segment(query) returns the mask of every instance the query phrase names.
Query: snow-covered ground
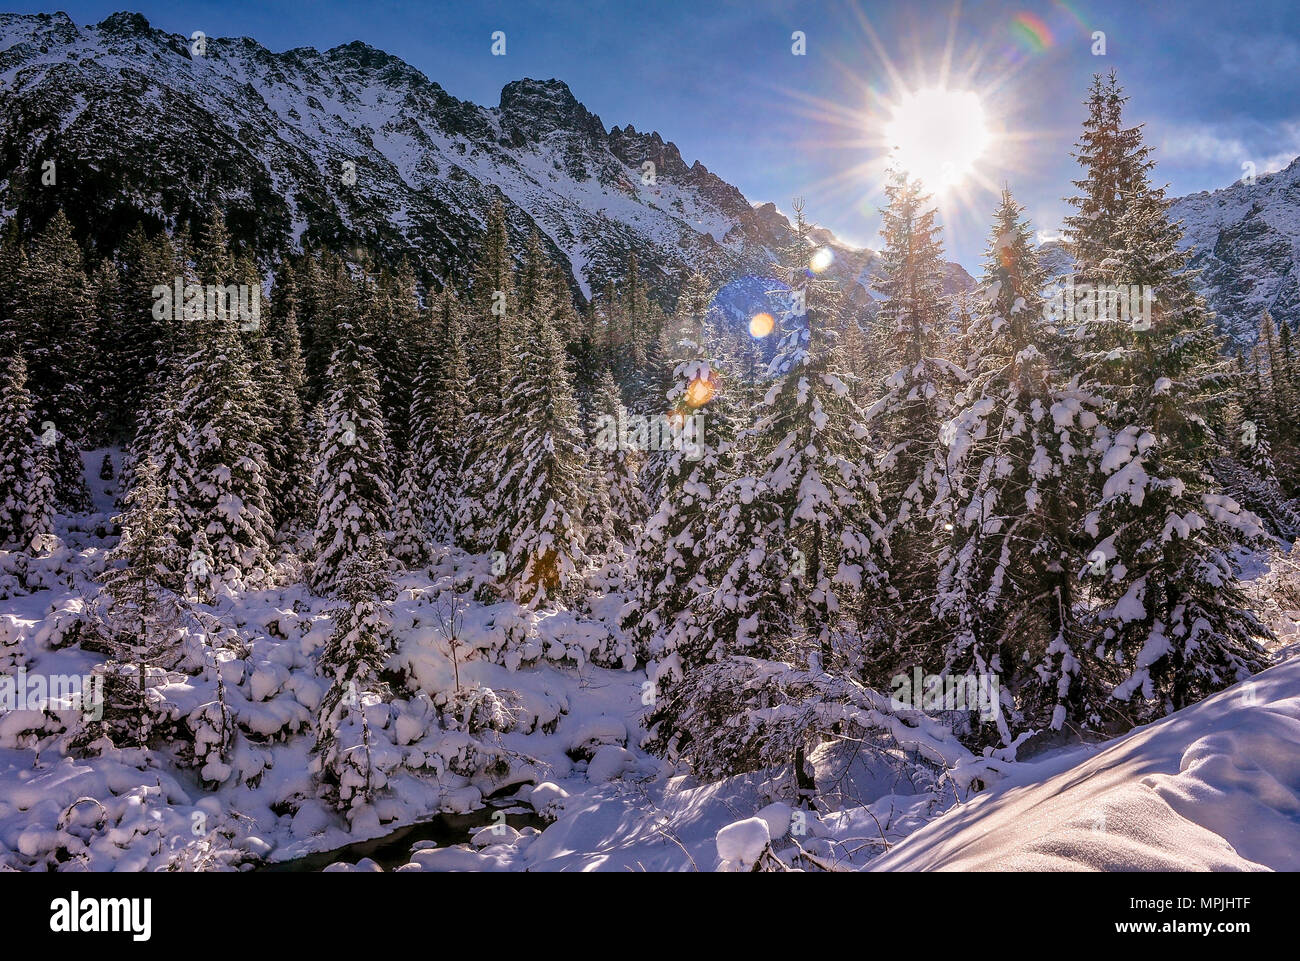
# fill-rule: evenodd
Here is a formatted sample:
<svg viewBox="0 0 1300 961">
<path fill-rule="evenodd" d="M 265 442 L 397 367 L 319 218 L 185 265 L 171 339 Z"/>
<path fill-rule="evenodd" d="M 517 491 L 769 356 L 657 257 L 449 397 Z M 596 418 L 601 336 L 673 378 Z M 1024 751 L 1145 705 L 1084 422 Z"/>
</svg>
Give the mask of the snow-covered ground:
<svg viewBox="0 0 1300 961">
<path fill-rule="evenodd" d="M 375 801 L 344 815 L 325 802 L 310 770 L 313 721 L 324 687 L 314 665 L 331 626 L 327 602 L 296 586 L 225 596 L 208 609 L 221 631 L 198 648 L 208 660 L 188 670 L 158 671 L 149 684 L 179 736 L 172 746 L 63 753 L 80 720 L 70 714 L 15 710 L 0 715 L 0 870 L 142 870 L 257 866 L 345 848 L 336 869 L 373 868 L 357 841 L 384 837 L 448 811 L 463 834 L 411 835 L 409 854 L 385 859 L 400 870 L 744 870 L 759 866 L 846 869 L 1300 869 L 1300 660 L 1294 659 L 1297 611 L 1272 611 L 1272 625 L 1292 637 L 1277 666 L 1200 704 L 1108 743 L 1072 747 L 1028 761 L 954 754 L 950 743 L 918 731 L 915 743 L 893 751 L 847 743 L 824 745 L 813 756 L 820 796 L 816 813 L 791 808 L 787 772 L 755 773 L 704 784 L 639 749 L 644 673 L 613 626 L 622 597 L 593 585 L 593 600 L 575 612 L 530 612 L 510 602 L 467 604 L 455 661 L 437 622 L 449 588 L 485 575 L 486 559 L 447 553 L 425 574 L 403 575 L 393 607 L 394 672 L 407 679 L 392 703 L 366 707 L 386 782 Z M 45 587 L 28 594 L 15 589 L 16 554 L 0 555 L 0 673 L 87 674 L 103 659 L 74 641 L 94 592 L 92 575 L 103 563 L 112 486 L 97 477 L 101 451 L 86 455 L 98 515 L 63 523 L 64 550 L 38 562 L 23 576 Z M 225 762 L 204 764 L 185 747 L 211 715 L 219 676 L 239 733 Z"/>
<path fill-rule="evenodd" d="M 698 786 L 688 779 L 609 785 L 564 800 L 558 821 L 540 834 L 492 844 L 490 833 L 479 838 L 479 848 L 419 852 L 414 863 L 426 869 L 633 870 L 748 868 L 767 846 L 787 860 L 796 848 L 813 853 L 824 867 L 894 870 L 1300 870 L 1300 660 L 1293 658 L 1216 696 L 1113 741 L 1069 749 L 1037 761 L 1016 763 L 1002 781 L 935 818 L 932 797 L 886 795 L 869 804 L 809 818 L 802 836 L 793 827 L 789 806 L 768 803 L 751 777 Z M 829 770 L 819 765 L 818 782 L 824 784 Z"/>
<path fill-rule="evenodd" d="M 1073 750 L 1044 761 L 1018 764 L 1013 774 L 987 792 L 924 827 L 872 864 L 872 870 L 1300 870 L 1300 660 L 1291 659 L 1215 696 L 1111 742 Z"/>
</svg>

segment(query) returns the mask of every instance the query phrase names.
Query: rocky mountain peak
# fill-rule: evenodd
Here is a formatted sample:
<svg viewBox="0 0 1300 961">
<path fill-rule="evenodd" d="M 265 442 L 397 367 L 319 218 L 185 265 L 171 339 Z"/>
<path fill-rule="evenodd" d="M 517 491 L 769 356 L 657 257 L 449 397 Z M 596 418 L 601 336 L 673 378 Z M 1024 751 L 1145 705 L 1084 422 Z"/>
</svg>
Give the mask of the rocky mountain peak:
<svg viewBox="0 0 1300 961">
<path fill-rule="evenodd" d="M 552 132 L 559 131 L 581 135 L 593 140 L 604 139 L 605 131 L 600 119 L 586 109 L 576 98 L 566 83 L 557 79 L 539 80 L 526 78 L 506 84 L 501 93 L 498 109 L 502 127 L 512 146 L 534 143 Z"/>
<path fill-rule="evenodd" d="M 96 25 L 96 29 L 104 35 L 125 38 L 152 36 L 156 32 L 147 19 L 142 14 L 122 11 L 112 14 Z"/>
</svg>

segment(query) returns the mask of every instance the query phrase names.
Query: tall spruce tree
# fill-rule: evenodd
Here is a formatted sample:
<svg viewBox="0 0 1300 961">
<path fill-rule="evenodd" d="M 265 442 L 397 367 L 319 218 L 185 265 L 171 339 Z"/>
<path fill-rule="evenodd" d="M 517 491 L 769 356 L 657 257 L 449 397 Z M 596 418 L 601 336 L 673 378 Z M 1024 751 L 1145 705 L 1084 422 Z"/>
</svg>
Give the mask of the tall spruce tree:
<svg viewBox="0 0 1300 961">
<path fill-rule="evenodd" d="M 142 747 L 147 741 L 154 719 L 146 680 L 149 666 L 172 666 L 178 662 L 177 631 L 183 606 L 175 593 L 184 556 L 177 539 L 180 530 L 176 512 L 169 506 L 156 463 L 146 455 L 137 462 L 124 498 L 124 511 L 114 519 L 122 532 L 99 579 L 108 603 L 104 618 L 111 663 L 106 675 L 106 727 L 109 732 L 121 731 Z"/>
<path fill-rule="evenodd" d="M 36 458 L 37 437 L 32 430 L 32 399 L 26 387 L 26 363 L 10 339 L 5 345 L 3 369 L 0 373 L 0 547 L 8 549 L 29 547 L 27 518 L 39 475 L 39 467 Z"/>
<path fill-rule="evenodd" d="M 386 554 L 379 538 L 358 543 L 358 552 L 344 557 L 334 579 L 338 599 L 331 611 L 335 627 L 322 652 L 318 669 L 330 684 L 319 706 L 314 750 L 323 780 L 337 791 L 338 806 L 350 811 L 371 800 L 376 790 L 384 785 L 384 776 L 372 752 L 366 705 L 375 698 L 386 700 L 390 692 L 381 675 L 391 646 L 390 617 L 386 603 L 391 585 L 388 577 Z M 378 407 L 378 385 L 373 403 Z M 340 328 L 340 335 L 346 338 L 349 332 Z"/>
<path fill-rule="evenodd" d="M 182 544 L 190 547 L 197 531 L 203 531 L 212 551 L 210 565 L 223 581 L 236 583 L 250 576 L 259 577 L 269 570 L 274 527 L 268 503 L 264 439 L 268 431 L 261 392 L 240 339 L 240 318 L 216 304 L 188 302 L 186 324 L 194 349 L 182 363 L 174 427 L 180 434 L 179 442 L 160 464 L 165 485 L 171 483 L 170 471 L 187 489 L 175 492 L 179 501 Z M 205 284 L 224 285 L 237 273 L 223 219 L 213 211 L 197 247 L 198 274 Z"/>
<path fill-rule="evenodd" d="M 1127 101 L 1113 69 L 1108 76 L 1094 75 L 1085 105 L 1089 110 L 1073 155 L 1083 170 L 1083 177 L 1072 182 L 1079 192 L 1066 200 L 1076 211 L 1065 220 L 1067 248 L 1072 258 L 1074 278 L 1077 283 L 1101 283 L 1109 279 L 1110 261 L 1120 245 L 1120 223 L 1129 196 L 1150 167 L 1149 148 L 1144 145 L 1140 126 L 1128 127 L 1123 126 L 1123 108 Z"/>
<path fill-rule="evenodd" d="M 387 568 L 386 533 L 392 525 L 393 498 L 389 482 L 389 449 L 379 398 L 379 387 L 371 351 L 348 323 L 337 328 L 338 342 L 327 377 L 331 386 L 314 481 L 319 503 L 311 578 L 312 588 L 321 593 L 333 592 L 345 584 L 345 566 L 350 557 L 365 558 L 366 570 Z"/>
<path fill-rule="evenodd" d="M 969 382 L 960 393 L 954 414 L 941 431 L 948 463 L 936 511 L 951 532 L 940 558 L 939 592 L 933 608 L 944 626 L 931 659 L 948 676 L 996 675 L 1007 695 L 993 727 L 975 734 L 977 740 L 1007 740 L 1026 727 L 1060 729 L 1069 718 L 1076 724 L 1095 712 L 1101 692 L 1095 670 L 1084 670 L 1088 637 L 1076 613 L 1079 529 L 1086 504 L 1086 450 L 1097 416 L 1086 396 L 1060 368 L 1065 353 L 1064 340 L 1045 314 L 1044 273 L 1038 263 L 1031 227 L 1008 189 L 1004 188 L 985 255 L 979 302 L 966 337 L 973 355 Z"/>
<path fill-rule="evenodd" d="M 13 330 L 18 335 L 18 346 L 27 360 L 28 382 L 41 435 L 54 437 L 53 458 L 59 503 L 72 510 L 89 510 L 90 502 L 79 445 L 90 436 L 92 412 L 97 400 L 88 396 L 96 336 L 94 295 L 85 272 L 83 256 L 67 217 L 60 209 L 33 242 L 18 280 Z"/>
<path fill-rule="evenodd" d="M 504 404 L 520 371 L 521 323 L 504 203 L 498 197 L 488 213 L 486 235 L 479 253 L 469 307 L 466 344 L 471 377 L 464 467 L 466 496 L 461 499 L 456 520 L 458 538 L 469 548 L 496 549 L 501 530 L 501 506 L 493 500 L 498 487 L 495 467 L 508 440 L 508 419 L 504 417 Z"/>
<path fill-rule="evenodd" d="M 498 480 L 490 501 L 499 513 L 494 526 L 494 541 L 505 556 L 505 578 L 518 599 L 532 606 L 571 595 L 587 562 L 581 521 L 587 450 L 572 389 L 566 349 L 553 323 L 554 309 L 549 303 L 560 296 L 550 285 L 534 309 L 538 320 L 529 319 L 520 377 L 503 405 L 495 434 L 503 443 L 492 470 Z"/>
<path fill-rule="evenodd" d="M 785 335 L 770 369 L 774 377 L 763 401 L 753 433 L 751 457 L 777 504 L 784 540 L 794 559 L 790 582 L 798 616 L 809 636 L 817 641 L 822 665 L 829 668 L 833 641 L 861 598 L 873 609 L 884 594 L 887 549 L 874 482 L 867 472 L 866 417 L 850 395 L 851 374 L 843 369 L 838 343 L 845 312 L 840 286 L 810 268 L 812 227 L 803 218 L 801 201 L 795 201 L 794 241 L 777 268 L 778 279 L 789 292 L 791 305 L 784 319 Z"/>
<path fill-rule="evenodd" d="M 1069 223 L 1069 244 L 1091 281 L 1136 300 L 1149 293 L 1153 304 L 1148 315 L 1098 306 L 1081 326 L 1089 375 L 1106 405 L 1092 445 L 1099 467 L 1085 530 L 1096 541 L 1089 574 L 1098 580 L 1093 613 L 1102 636 L 1097 653 L 1123 672 L 1114 694 L 1128 720 L 1140 722 L 1184 706 L 1248 675 L 1261 664 L 1260 638 L 1268 633 L 1250 611 L 1238 582 L 1236 553 L 1261 535 L 1260 521 L 1220 490 L 1208 467 L 1223 450 L 1213 425 L 1223 422 L 1222 410 L 1233 398 L 1235 380 L 1203 299 L 1195 292 L 1179 227 L 1171 221 L 1165 190 L 1150 184 L 1148 150 L 1141 142 L 1140 128 L 1123 128 L 1121 111 L 1125 99 L 1113 75 L 1103 88 L 1102 107 L 1094 105 L 1085 129 L 1085 141 L 1101 112 L 1099 147 L 1084 153 L 1083 195 L 1073 201 L 1085 214 L 1095 208 L 1106 213 Z M 1101 207 L 1095 198 L 1114 183 L 1118 207 Z M 1103 231 L 1094 220 L 1114 214 Z"/>
<path fill-rule="evenodd" d="M 471 387 L 468 362 L 464 313 L 455 292 L 448 287 L 436 297 L 433 306 L 434 330 L 431 342 L 419 364 L 412 397 L 411 428 L 415 478 L 420 494 L 421 511 L 420 522 L 434 542 L 451 545 L 457 542 L 457 520 L 465 487 L 462 469 L 469 437 Z"/>
<path fill-rule="evenodd" d="M 704 341 L 702 303 L 707 304 L 702 284 L 688 284 L 677 313 L 689 322 L 681 324 L 674 386 L 668 391 L 667 402 L 676 415 L 698 418 L 688 444 L 659 454 L 657 496 L 648 519 L 636 540 L 633 568 L 635 589 L 622 614 L 624 627 L 632 632 L 639 652 L 657 662 L 655 684 L 666 690 L 688 669 L 705 660 L 711 642 L 704 639 L 703 606 L 710 588 L 702 573 L 712 546 L 709 530 L 713 501 L 734 471 L 735 440 L 740 426 L 735 400 L 725 392 L 728 379 L 709 356 Z"/>
<path fill-rule="evenodd" d="M 884 340 L 882 352 L 887 371 L 883 395 L 869 408 L 868 419 L 878 451 L 875 463 L 890 555 L 889 582 L 897 598 L 895 651 L 905 648 L 916 633 L 932 629 L 928 616 L 936 575 L 936 521 L 931 509 L 942 480 L 945 461 L 939 439 L 941 425 L 964 372 L 944 358 L 939 335 L 949 321 L 943 291 L 945 268 L 936 213 L 920 182 L 898 173 L 886 187 L 887 205 L 882 212 L 881 271 L 873 287 L 884 296 L 876 318 Z"/>
</svg>

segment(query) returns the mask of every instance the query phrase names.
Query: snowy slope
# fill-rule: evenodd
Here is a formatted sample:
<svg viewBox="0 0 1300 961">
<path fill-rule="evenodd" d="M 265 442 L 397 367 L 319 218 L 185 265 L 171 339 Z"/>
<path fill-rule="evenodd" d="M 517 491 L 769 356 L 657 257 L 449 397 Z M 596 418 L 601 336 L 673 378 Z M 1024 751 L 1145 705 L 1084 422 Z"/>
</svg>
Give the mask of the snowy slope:
<svg viewBox="0 0 1300 961">
<path fill-rule="evenodd" d="M 870 866 L 881 870 L 1300 870 L 1300 660 L 1290 660 L 1207 700 L 1113 741 L 1021 766 L 998 786 L 917 831 Z"/>
</svg>

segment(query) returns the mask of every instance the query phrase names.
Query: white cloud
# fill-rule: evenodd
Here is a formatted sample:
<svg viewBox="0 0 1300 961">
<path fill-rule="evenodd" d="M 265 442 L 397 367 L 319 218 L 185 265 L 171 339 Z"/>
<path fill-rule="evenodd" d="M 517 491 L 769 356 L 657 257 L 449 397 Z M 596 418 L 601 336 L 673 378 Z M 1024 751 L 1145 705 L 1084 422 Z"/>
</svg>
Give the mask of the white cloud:
<svg viewBox="0 0 1300 961">
<path fill-rule="evenodd" d="M 1156 159 L 1226 165 L 1238 172 L 1246 162 L 1254 162 L 1256 174 L 1261 176 L 1284 168 L 1300 153 L 1300 121 L 1285 121 L 1267 134 L 1251 138 L 1252 142 L 1248 143 L 1240 134 L 1211 125 L 1202 125 L 1172 128 L 1164 139 Z"/>
</svg>

